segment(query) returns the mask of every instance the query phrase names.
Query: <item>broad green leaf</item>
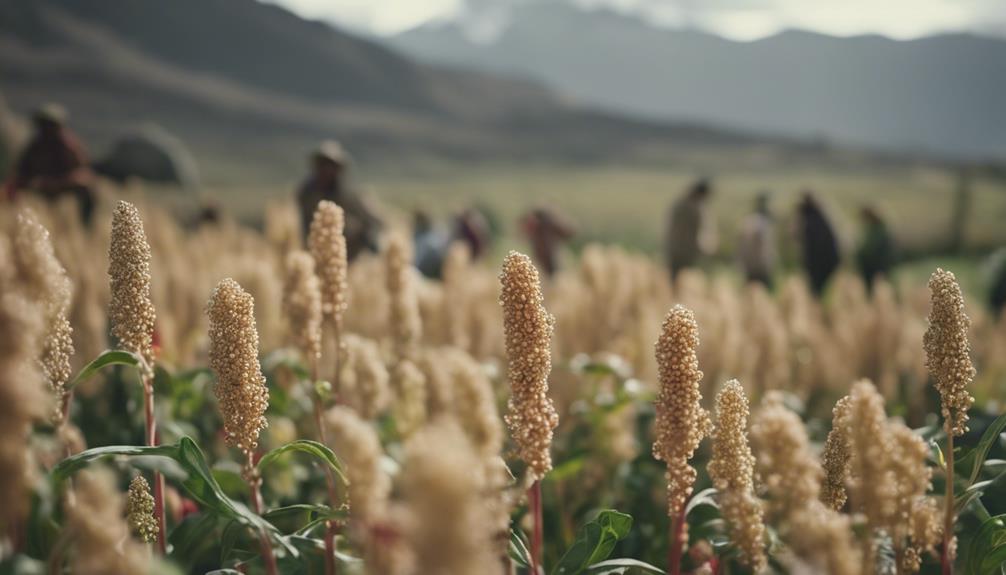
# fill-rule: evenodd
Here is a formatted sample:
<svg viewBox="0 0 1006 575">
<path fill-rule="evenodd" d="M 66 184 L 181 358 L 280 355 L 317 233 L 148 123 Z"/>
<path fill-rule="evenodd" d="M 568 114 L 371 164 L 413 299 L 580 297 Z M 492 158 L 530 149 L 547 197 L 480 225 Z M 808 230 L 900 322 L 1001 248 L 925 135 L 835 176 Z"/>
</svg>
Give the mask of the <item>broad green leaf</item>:
<svg viewBox="0 0 1006 575">
<path fill-rule="evenodd" d="M 214 478 L 201 450 L 190 437 L 183 437 L 175 444 L 150 447 L 130 446 L 110 446 L 91 449 L 63 460 L 51 472 L 52 480 L 58 484 L 65 480 L 71 475 L 94 460 L 110 456 L 154 456 L 167 457 L 176 460 L 187 473 L 187 477 L 180 483 L 190 497 L 202 505 L 204 509 L 268 533 L 275 541 L 278 534 L 272 524 L 250 511 L 246 506 L 228 498 Z M 296 553 L 295 549 L 287 548 L 288 552 Z"/>
<path fill-rule="evenodd" d="M 972 539 L 969 547 L 965 571 L 965 575 L 984 575 L 998 570 L 1006 560 L 1006 515 L 1000 515 L 991 518 L 984 522 Z"/>
<path fill-rule="evenodd" d="M 978 444 L 972 452 L 974 459 L 971 473 L 968 481 L 969 485 L 974 484 L 979 476 L 989 451 L 1006 428 L 1006 414 L 1001 415 L 987 428 Z"/>
<path fill-rule="evenodd" d="M 205 575 L 243 575 L 240 571 L 233 569 L 219 569 L 207 572 Z"/>
<path fill-rule="evenodd" d="M 607 560 L 594 564 L 587 568 L 586 573 L 593 575 L 610 575 L 619 574 L 619 575 L 636 571 L 655 574 L 664 575 L 665 571 L 658 567 L 638 560 L 626 558 Z"/>
<path fill-rule="evenodd" d="M 188 516 L 171 531 L 168 540 L 172 546 L 170 554 L 171 558 L 183 564 L 188 564 L 188 560 L 196 555 L 197 550 L 211 538 L 219 523 L 218 515 L 207 513 L 201 513 Z"/>
<path fill-rule="evenodd" d="M 631 529 L 633 520 L 631 516 L 614 510 L 603 510 L 596 517 L 581 528 L 576 539 L 572 545 L 561 558 L 552 572 L 553 575 L 570 575 L 584 573 L 586 568 L 608 558 L 618 541 L 626 537 Z"/>
<path fill-rule="evenodd" d="M 326 446 L 316 441 L 299 439 L 272 450 L 264 455 L 258 463 L 259 471 L 263 469 L 285 453 L 294 451 L 306 453 L 314 456 L 330 467 L 339 477 L 344 484 L 348 485 L 349 482 L 343 471 L 343 464 L 331 450 Z"/>
<path fill-rule="evenodd" d="M 137 368 L 143 364 L 143 360 L 137 355 L 131 352 L 120 350 L 106 350 L 82 369 L 65 387 L 68 392 L 78 385 L 88 380 L 103 368 L 112 365 L 125 365 Z"/>
</svg>

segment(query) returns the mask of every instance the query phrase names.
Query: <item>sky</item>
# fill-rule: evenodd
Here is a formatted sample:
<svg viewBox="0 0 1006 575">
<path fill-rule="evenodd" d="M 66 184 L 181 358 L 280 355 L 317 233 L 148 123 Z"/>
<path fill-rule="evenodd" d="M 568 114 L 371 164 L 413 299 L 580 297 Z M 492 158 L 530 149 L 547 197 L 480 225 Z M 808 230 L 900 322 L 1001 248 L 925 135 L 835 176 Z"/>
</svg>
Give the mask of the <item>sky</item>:
<svg viewBox="0 0 1006 575">
<path fill-rule="evenodd" d="M 1006 36 L 1006 0 L 266 0 L 283 6 L 305 17 L 330 21 L 345 28 L 378 35 L 393 34 L 429 21 L 457 18 L 474 13 L 505 14 L 507 8 L 517 2 L 540 1 L 567 1 L 593 8 L 603 7 L 639 16 L 657 25 L 672 27 L 688 26 L 713 32 L 737 40 L 753 40 L 789 28 L 798 28 L 836 35 L 879 34 L 902 40 L 942 32 L 967 31 Z"/>
</svg>

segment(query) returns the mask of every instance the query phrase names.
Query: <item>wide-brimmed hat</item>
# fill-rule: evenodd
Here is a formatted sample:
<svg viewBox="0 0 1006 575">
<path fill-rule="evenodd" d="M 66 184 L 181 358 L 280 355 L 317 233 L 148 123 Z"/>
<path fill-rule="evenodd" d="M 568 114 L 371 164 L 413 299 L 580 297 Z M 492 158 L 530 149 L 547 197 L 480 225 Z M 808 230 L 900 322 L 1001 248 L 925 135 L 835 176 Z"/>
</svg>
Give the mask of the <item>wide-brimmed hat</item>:
<svg viewBox="0 0 1006 575">
<path fill-rule="evenodd" d="M 330 161 L 338 165 L 348 165 L 350 160 L 349 155 L 338 141 L 332 140 L 325 140 L 318 145 L 312 156 L 317 159 L 322 159 Z"/>
<path fill-rule="evenodd" d="M 63 124 L 67 120 L 68 114 L 66 108 L 59 104 L 55 103 L 46 103 L 36 108 L 33 114 L 34 121 L 40 121 L 49 122 L 57 124 Z"/>
</svg>

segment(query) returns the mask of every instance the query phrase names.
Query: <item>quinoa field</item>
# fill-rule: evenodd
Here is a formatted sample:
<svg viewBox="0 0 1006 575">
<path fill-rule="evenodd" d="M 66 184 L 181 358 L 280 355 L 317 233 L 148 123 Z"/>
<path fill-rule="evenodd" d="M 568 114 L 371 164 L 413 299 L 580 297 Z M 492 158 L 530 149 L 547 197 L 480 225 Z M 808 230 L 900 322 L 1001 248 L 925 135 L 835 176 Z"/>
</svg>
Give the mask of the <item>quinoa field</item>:
<svg viewBox="0 0 1006 575">
<path fill-rule="evenodd" d="M 823 299 L 815 298 L 801 273 L 786 273 L 772 292 L 727 274 L 686 271 L 672 284 L 660 261 L 647 252 L 601 243 L 585 243 L 558 274 L 546 278 L 528 256 L 513 250 L 473 262 L 464 244 L 450 245 L 440 281 L 423 278 L 413 266 L 409 236 L 391 228 L 377 251 L 347 263 L 343 212 L 335 203 L 321 201 L 304 239 L 293 204 L 272 203 L 255 229 L 230 220 L 186 229 L 162 206 L 128 194 L 82 227 L 72 206 L 23 202 L 0 205 L 0 494 L 0 574 L 598 575 L 603 574 L 992 574 L 1006 566 L 1006 415 L 1006 325 L 948 268 L 901 274 L 868 290 L 858 276 L 840 271 Z"/>
</svg>

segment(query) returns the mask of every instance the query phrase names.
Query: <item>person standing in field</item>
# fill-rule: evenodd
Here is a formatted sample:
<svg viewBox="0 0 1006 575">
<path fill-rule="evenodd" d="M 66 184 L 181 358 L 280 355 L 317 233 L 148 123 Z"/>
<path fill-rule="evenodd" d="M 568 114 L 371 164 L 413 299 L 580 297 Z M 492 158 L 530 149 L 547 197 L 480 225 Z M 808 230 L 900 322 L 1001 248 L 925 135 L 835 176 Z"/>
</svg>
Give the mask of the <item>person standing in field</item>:
<svg viewBox="0 0 1006 575">
<path fill-rule="evenodd" d="M 872 290 L 874 281 L 879 277 L 888 277 L 894 264 L 895 256 L 895 246 L 893 237 L 886 223 L 880 214 L 871 206 L 863 206 L 860 212 L 863 228 L 862 241 L 857 251 L 857 263 L 868 290 Z"/>
<path fill-rule="evenodd" d="M 491 231 L 485 215 L 475 206 L 466 208 L 455 217 L 452 241 L 461 241 L 468 247 L 470 257 L 473 262 L 482 258 L 488 250 L 491 239 Z"/>
<path fill-rule="evenodd" d="M 684 195 L 672 205 L 666 222 L 665 252 L 667 264 L 673 281 L 681 270 L 696 266 L 702 258 L 715 252 L 717 241 L 716 231 L 709 215 L 708 200 L 712 193 L 712 187 L 708 179 L 703 178 L 694 183 Z"/>
<path fill-rule="evenodd" d="M 778 257 L 776 242 L 775 222 L 769 208 L 769 192 L 761 192 L 756 196 L 754 211 L 746 217 L 742 223 L 737 245 L 737 254 L 740 265 L 748 282 L 755 283 L 760 283 L 770 290 L 773 285 L 773 276 L 777 265 Z"/>
<path fill-rule="evenodd" d="M 3 187 L 3 197 L 13 200 L 21 190 L 30 190 L 53 202 L 68 194 L 78 200 L 82 222 L 90 224 L 95 203 L 93 187 L 94 183 L 94 174 L 91 169 L 84 148 L 76 136 L 66 125 L 67 114 L 64 108 L 56 104 L 46 104 L 35 111 L 33 117 L 34 135 L 17 160 L 12 174 Z"/>
<path fill-rule="evenodd" d="M 545 208 L 536 208 L 525 215 L 521 220 L 521 227 L 531 246 L 534 259 L 542 272 L 548 277 L 552 277 L 559 270 L 559 253 L 561 248 L 575 233 L 575 229 L 571 223 L 552 210 Z"/>
<path fill-rule="evenodd" d="M 311 221 L 318 203 L 323 200 L 333 201 L 343 209 L 345 217 L 345 233 L 347 249 L 347 258 L 351 261 L 365 250 L 377 252 L 379 235 L 382 223 L 371 208 L 360 195 L 349 187 L 346 176 L 349 166 L 349 157 L 338 142 L 330 140 L 322 142 L 311 156 L 311 173 L 301 185 L 297 193 L 297 199 L 301 220 L 303 237 L 307 237 Z"/>
<path fill-rule="evenodd" d="M 802 262 L 809 279 L 812 290 L 816 296 L 821 296 L 829 280 L 840 264 L 840 255 L 837 237 L 833 227 L 822 206 L 812 192 L 806 190 L 797 208 L 796 232 L 798 240 L 802 247 Z"/>
</svg>

